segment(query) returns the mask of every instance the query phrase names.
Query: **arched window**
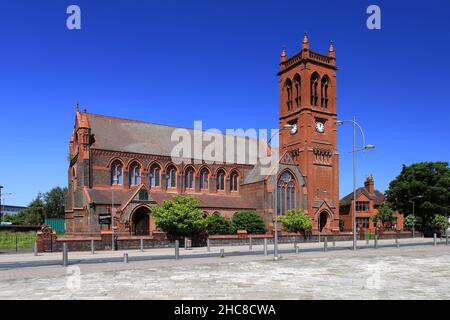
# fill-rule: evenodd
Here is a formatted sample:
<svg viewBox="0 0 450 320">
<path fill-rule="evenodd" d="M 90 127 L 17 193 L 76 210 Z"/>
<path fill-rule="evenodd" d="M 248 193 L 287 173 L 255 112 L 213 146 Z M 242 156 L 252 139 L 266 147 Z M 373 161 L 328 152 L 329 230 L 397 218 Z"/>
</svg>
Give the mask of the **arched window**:
<svg viewBox="0 0 450 320">
<path fill-rule="evenodd" d="M 225 172 L 222 170 L 221 170 L 217 173 L 216 180 L 216 189 L 219 190 L 225 190 Z"/>
<path fill-rule="evenodd" d="M 238 191 L 238 184 L 239 176 L 237 172 L 235 171 L 233 171 L 230 176 L 230 191 Z"/>
<path fill-rule="evenodd" d="M 194 169 L 191 167 L 190 167 L 186 170 L 185 175 L 185 188 L 188 189 L 194 189 Z"/>
<path fill-rule="evenodd" d="M 176 175 L 177 171 L 175 167 L 174 166 L 170 166 L 167 171 L 166 178 L 166 187 L 167 189 L 176 188 Z"/>
<path fill-rule="evenodd" d="M 113 163 L 111 167 L 111 185 L 122 185 L 122 166 L 120 162 L 117 161 Z"/>
<path fill-rule="evenodd" d="M 328 96 L 329 80 L 328 76 L 325 75 L 322 79 L 321 82 L 321 105 L 323 108 L 327 108 L 328 106 Z"/>
<path fill-rule="evenodd" d="M 292 106 L 292 81 L 288 78 L 285 82 L 285 86 L 287 102 L 286 101 L 288 111 L 291 110 Z"/>
<path fill-rule="evenodd" d="M 138 164 L 134 164 L 130 167 L 129 178 L 129 182 L 131 186 L 135 185 L 139 185 L 141 181 L 141 169 L 139 165 Z"/>
<path fill-rule="evenodd" d="M 295 74 L 294 79 L 294 90 L 296 107 L 298 108 L 301 104 L 301 79 L 299 74 Z"/>
<path fill-rule="evenodd" d="M 161 174 L 161 170 L 159 165 L 155 163 L 150 168 L 149 174 L 150 182 L 150 186 L 153 187 L 159 187 L 161 184 L 161 177 L 160 179 Z"/>
<path fill-rule="evenodd" d="M 311 77 L 311 86 L 310 90 L 311 94 L 311 105 L 313 106 L 317 106 L 318 100 L 318 88 L 319 76 L 315 71 Z"/>
<path fill-rule="evenodd" d="M 208 190 L 209 180 L 209 173 L 207 169 L 205 168 L 201 170 L 200 177 L 200 189 L 203 190 Z"/>
<path fill-rule="evenodd" d="M 294 179 L 290 172 L 286 171 L 280 177 L 278 181 L 277 188 L 277 215 L 284 214 L 287 210 L 295 208 L 295 184 Z"/>
</svg>

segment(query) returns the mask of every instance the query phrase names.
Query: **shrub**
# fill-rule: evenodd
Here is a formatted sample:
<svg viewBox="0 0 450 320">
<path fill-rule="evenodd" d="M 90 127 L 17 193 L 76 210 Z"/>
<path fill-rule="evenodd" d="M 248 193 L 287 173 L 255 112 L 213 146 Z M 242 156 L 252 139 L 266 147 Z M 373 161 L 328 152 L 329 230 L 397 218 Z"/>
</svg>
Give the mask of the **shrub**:
<svg viewBox="0 0 450 320">
<path fill-rule="evenodd" d="M 189 196 L 176 196 L 169 200 L 165 200 L 163 204 L 153 209 L 153 213 L 156 218 L 156 224 L 157 228 L 173 236 L 189 237 L 198 235 L 202 233 L 206 230 L 206 221 L 201 210 L 198 207 L 199 201 Z"/>
<path fill-rule="evenodd" d="M 228 220 L 224 217 L 220 215 L 211 215 L 206 218 L 206 222 L 207 230 L 209 235 L 227 235 L 235 233 L 234 229 L 230 221 Z"/>
<path fill-rule="evenodd" d="M 246 230 L 248 234 L 263 234 L 266 232 L 264 220 L 257 212 L 253 211 L 243 211 L 236 213 L 233 217 L 233 227 L 237 230 Z"/>
<path fill-rule="evenodd" d="M 404 229 L 408 230 L 412 230 L 413 224 L 414 221 L 414 226 L 415 230 L 420 230 L 422 225 L 422 222 L 419 216 L 408 215 L 404 220 Z"/>
<path fill-rule="evenodd" d="M 343 232 L 345 227 L 344 220 L 340 218 L 339 221 L 339 228 L 340 232 Z"/>
<path fill-rule="evenodd" d="M 439 230 L 444 230 L 448 228 L 449 227 L 449 223 L 448 219 L 444 216 L 440 215 L 435 215 L 431 223 L 431 227 L 436 229 Z"/>
<path fill-rule="evenodd" d="M 284 230 L 290 232 L 304 232 L 312 229 L 312 221 L 310 217 L 302 210 L 296 209 L 287 210 L 286 215 L 278 218 L 282 222 Z"/>
</svg>

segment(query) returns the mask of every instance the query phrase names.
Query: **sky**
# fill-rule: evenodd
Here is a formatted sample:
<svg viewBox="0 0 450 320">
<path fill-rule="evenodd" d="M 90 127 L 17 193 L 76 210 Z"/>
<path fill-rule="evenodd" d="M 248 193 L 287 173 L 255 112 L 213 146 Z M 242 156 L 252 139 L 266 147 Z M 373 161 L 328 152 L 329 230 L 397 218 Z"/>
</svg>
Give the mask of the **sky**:
<svg viewBox="0 0 450 320">
<path fill-rule="evenodd" d="M 308 32 L 311 50 L 327 54 L 330 40 L 333 40 L 339 69 L 337 76 L 337 112 L 340 119 L 356 118 L 365 131 L 366 143 L 375 145 L 376 149 L 357 154 L 357 184 L 362 186 L 365 176 L 373 174 L 376 188 L 384 192 L 403 166 L 422 161 L 446 161 L 450 159 L 449 128 L 450 14 L 450 1 L 330 1 L 174 0 L 109 0 L 41 0 L 37 1 L 0 0 L 0 185 L 4 186 L 6 204 L 26 205 L 40 192 L 49 191 L 53 186 L 67 186 L 68 146 L 74 123 L 76 101 L 88 112 L 184 127 L 193 127 L 194 120 L 203 120 L 203 128 L 244 128 L 278 128 L 278 72 L 281 49 L 285 46 L 289 57 L 299 51 L 304 31 Z M 340 197 L 352 192 L 352 126 L 347 124 L 339 128 L 338 141 L 340 156 Z M 66 25 L 67 7 L 74 4 L 81 8 L 81 30 L 69 30 Z M 381 8 L 381 30 L 368 30 L 366 8 L 373 3 Z"/>
</svg>

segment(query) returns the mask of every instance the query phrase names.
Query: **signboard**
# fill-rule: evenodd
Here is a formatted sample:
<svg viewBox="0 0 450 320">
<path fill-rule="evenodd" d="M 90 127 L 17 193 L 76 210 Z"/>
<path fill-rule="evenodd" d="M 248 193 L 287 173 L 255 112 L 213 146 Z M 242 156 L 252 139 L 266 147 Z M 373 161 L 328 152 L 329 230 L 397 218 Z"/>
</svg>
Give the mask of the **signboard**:
<svg viewBox="0 0 450 320">
<path fill-rule="evenodd" d="M 102 225 L 111 225 L 111 214 L 109 213 L 105 213 L 107 214 L 99 214 L 99 224 Z"/>
</svg>

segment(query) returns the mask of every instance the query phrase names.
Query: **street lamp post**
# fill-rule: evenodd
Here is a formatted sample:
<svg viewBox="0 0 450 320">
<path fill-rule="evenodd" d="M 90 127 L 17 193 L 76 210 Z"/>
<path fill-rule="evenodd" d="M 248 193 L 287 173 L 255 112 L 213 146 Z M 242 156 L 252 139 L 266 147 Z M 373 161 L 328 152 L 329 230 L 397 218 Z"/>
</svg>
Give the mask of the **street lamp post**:
<svg viewBox="0 0 450 320">
<path fill-rule="evenodd" d="M 413 204 L 413 216 L 412 229 L 413 233 L 412 237 L 415 238 L 415 202 L 413 200 L 418 198 L 422 198 L 422 195 L 420 195 L 415 197 L 414 197 L 409 200 L 409 202 Z"/>
<path fill-rule="evenodd" d="M 336 122 L 337 125 L 340 125 L 346 122 L 351 122 L 353 125 L 353 152 L 352 150 L 353 156 L 353 199 L 354 197 L 353 204 L 353 250 L 357 250 L 357 242 L 356 211 L 356 202 L 357 198 L 356 191 L 356 152 L 361 151 L 367 150 L 376 148 L 372 145 L 365 145 L 365 136 L 362 128 L 356 121 L 356 117 L 354 116 L 353 120 L 341 120 Z M 358 127 L 361 133 L 363 141 L 363 148 L 359 149 L 356 149 L 356 127 Z"/>
<path fill-rule="evenodd" d="M 275 218 L 274 225 L 275 223 L 274 243 L 274 260 L 278 260 L 279 256 L 278 255 L 278 218 L 277 197 L 278 197 L 277 190 L 277 181 L 276 176 L 275 174 L 274 184 L 274 188 L 272 192 L 272 193 L 274 197 L 274 206 Z M 268 144 L 270 144 L 272 140 L 275 136 L 277 133 L 278 135 L 281 130 L 285 130 L 292 129 L 294 125 L 286 124 L 274 134 L 271 137 L 268 141 Z"/>
</svg>

